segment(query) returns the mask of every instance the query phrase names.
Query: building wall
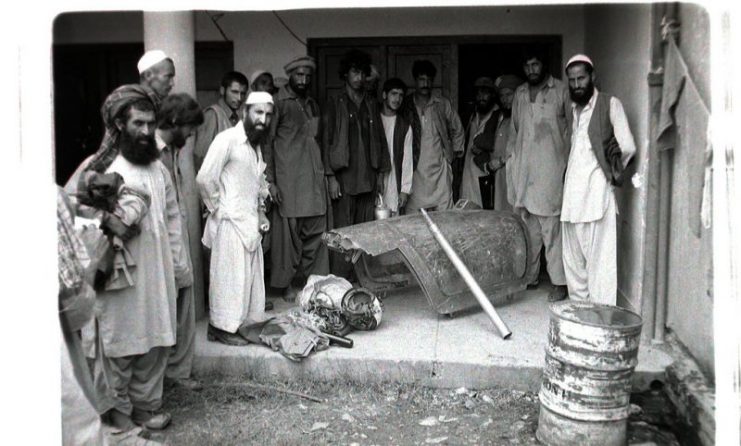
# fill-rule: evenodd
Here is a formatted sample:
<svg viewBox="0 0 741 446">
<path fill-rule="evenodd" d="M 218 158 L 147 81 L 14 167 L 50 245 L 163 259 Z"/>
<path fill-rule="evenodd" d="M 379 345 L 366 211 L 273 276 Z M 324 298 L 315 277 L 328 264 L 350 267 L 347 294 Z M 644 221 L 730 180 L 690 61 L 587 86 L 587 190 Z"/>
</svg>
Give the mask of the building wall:
<svg viewBox="0 0 741 446">
<path fill-rule="evenodd" d="M 440 8 L 343 9 L 292 10 L 279 12 L 282 19 L 304 42 L 309 38 L 396 36 L 497 35 L 562 35 L 563 55 L 573 53 L 584 46 L 584 7 L 580 5 L 566 6 L 472 7 Z M 272 12 L 234 12 L 225 13 L 217 22 L 228 38 L 234 42 L 235 69 L 249 75 L 258 68 L 266 69 L 282 77 L 284 64 L 295 55 L 306 53 L 306 49 L 281 24 Z M 119 42 L 142 42 L 142 14 L 138 12 L 110 13 L 67 14 L 59 17 L 55 23 L 54 43 Z M 205 11 L 196 11 L 196 41 L 216 41 L 224 38 Z"/>
<path fill-rule="evenodd" d="M 702 174 L 704 145 L 688 147 L 684 142 L 691 140 L 689 132 L 705 132 L 705 128 L 695 128 L 683 125 L 679 130 L 679 147 L 674 153 L 671 206 L 667 325 L 690 351 L 701 366 L 710 376 L 714 375 L 713 307 L 712 280 L 712 229 L 702 230 L 699 237 L 693 233 L 688 222 L 699 209 L 691 209 L 688 197 L 698 185 L 694 177 Z M 690 76 L 705 104 L 710 108 L 709 18 L 703 7 L 682 3 L 680 7 L 679 20 L 681 24 L 679 42 L 679 48 L 687 65 Z"/>
<path fill-rule="evenodd" d="M 620 99 L 624 107 L 637 147 L 634 169 L 636 182 L 627 181 L 618 193 L 619 214 L 618 219 L 618 285 L 619 303 L 640 312 L 644 263 L 645 222 L 647 157 L 649 133 L 649 111 L 647 75 L 650 67 L 650 29 L 651 5 L 594 5 L 585 7 L 585 52 L 592 58 L 596 68 L 598 87 Z"/>
</svg>

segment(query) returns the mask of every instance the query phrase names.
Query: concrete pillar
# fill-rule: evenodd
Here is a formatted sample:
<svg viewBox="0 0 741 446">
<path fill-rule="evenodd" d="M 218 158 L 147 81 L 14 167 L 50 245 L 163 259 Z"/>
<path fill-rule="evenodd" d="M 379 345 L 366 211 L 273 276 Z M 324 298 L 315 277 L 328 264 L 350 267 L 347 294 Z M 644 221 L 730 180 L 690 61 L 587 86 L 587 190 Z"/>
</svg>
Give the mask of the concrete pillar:
<svg viewBox="0 0 741 446">
<path fill-rule="evenodd" d="M 143 12 L 144 41 L 145 50 L 160 49 L 173 59 L 176 73 L 173 93 L 184 92 L 196 98 L 194 39 L 195 18 L 193 11 L 182 11 L 178 12 Z M 191 256 L 195 278 L 194 289 L 196 308 L 196 318 L 200 319 L 205 313 L 205 301 L 201 238 L 202 237 L 200 207 L 196 185 L 193 158 L 193 138 L 189 138 L 188 142 L 180 153 L 180 167 L 183 183 L 183 198 L 186 209 Z"/>
</svg>

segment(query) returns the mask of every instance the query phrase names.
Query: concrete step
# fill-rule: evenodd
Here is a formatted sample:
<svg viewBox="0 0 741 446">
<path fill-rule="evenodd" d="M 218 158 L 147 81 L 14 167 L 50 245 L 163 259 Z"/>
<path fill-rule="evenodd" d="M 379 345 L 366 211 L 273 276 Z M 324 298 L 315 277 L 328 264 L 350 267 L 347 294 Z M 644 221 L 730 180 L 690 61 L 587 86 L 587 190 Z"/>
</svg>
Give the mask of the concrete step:
<svg viewBox="0 0 741 446">
<path fill-rule="evenodd" d="M 389 293 L 384 299 L 384 311 L 382 323 L 376 331 L 350 333 L 349 337 L 354 340 L 354 347 L 350 349 L 335 347 L 314 354 L 300 363 L 293 362 L 263 345 L 234 347 L 206 341 L 207 320 L 199 321 L 196 343 L 195 374 L 205 378 L 211 374 L 243 376 L 262 381 L 278 380 L 287 381 L 313 380 L 332 381 L 352 381 L 362 383 L 395 382 L 442 388 L 466 387 L 472 389 L 498 386 L 521 390 L 537 391 L 540 386 L 549 319 L 547 297 L 550 287 L 542 284 L 538 289 L 524 291 L 507 304 L 496 308 L 513 333 L 507 341 L 500 338 L 491 322 L 479 308 L 450 317 L 436 314 L 430 307 L 422 291 L 416 288 Z M 642 345 L 639 352 L 639 361 L 634 378 L 634 389 L 644 390 L 653 379 L 664 380 L 664 370 L 671 362 L 671 358 L 662 347 Z M 273 313 L 287 310 L 292 306 L 280 300 L 270 298 L 276 304 Z"/>
</svg>

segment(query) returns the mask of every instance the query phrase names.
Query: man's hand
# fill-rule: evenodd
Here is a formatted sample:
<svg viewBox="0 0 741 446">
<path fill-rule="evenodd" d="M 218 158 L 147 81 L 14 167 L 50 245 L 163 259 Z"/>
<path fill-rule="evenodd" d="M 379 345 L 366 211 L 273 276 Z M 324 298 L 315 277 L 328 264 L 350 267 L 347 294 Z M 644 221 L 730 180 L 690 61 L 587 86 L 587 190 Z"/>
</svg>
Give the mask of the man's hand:
<svg viewBox="0 0 741 446">
<path fill-rule="evenodd" d="M 378 174 L 377 172 L 376 193 L 378 195 L 383 195 L 385 187 L 385 174 L 381 172 L 379 172 Z"/>
<path fill-rule="evenodd" d="M 125 242 L 129 240 L 140 233 L 138 225 L 126 226 L 118 217 L 111 213 L 106 213 L 106 215 L 102 222 L 102 226 Z"/>
<path fill-rule="evenodd" d="M 270 183 L 268 187 L 269 188 L 269 192 L 272 200 L 276 205 L 280 206 L 282 202 L 282 196 L 279 189 L 276 184 L 272 183 Z"/>
<path fill-rule="evenodd" d="M 398 205 L 399 209 L 403 208 L 406 204 L 408 200 L 409 196 L 409 194 L 401 192 L 399 195 Z"/>
<path fill-rule="evenodd" d="M 258 227 L 261 234 L 264 234 L 270 231 L 270 224 L 269 220 L 264 212 L 259 212 L 258 219 Z"/>
<path fill-rule="evenodd" d="M 340 189 L 340 186 L 335 176 L 328 176 L 328 187 L 331 200 L 335 200 L 342 196 Z"/>
</svg>

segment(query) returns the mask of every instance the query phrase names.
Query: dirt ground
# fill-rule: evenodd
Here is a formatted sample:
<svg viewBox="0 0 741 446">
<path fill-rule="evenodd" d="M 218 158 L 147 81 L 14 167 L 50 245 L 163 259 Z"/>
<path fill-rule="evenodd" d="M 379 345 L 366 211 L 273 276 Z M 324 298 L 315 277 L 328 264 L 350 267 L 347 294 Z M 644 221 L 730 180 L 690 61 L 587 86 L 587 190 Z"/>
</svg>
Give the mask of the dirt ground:
<svg viewBox="0 0 741 446">
<path fill-rule="evenodd" d="M 165 395 L 166 407 L 173 415 L 172 425 L 165 431 L 164 440 L 171 445 L 354 445 L 411 445 L 430 444 L 467 445 L 538 444 L 535 438 L 538 412 L 537 394 L 509 390 L 491 389 L 476 391 L 465 389 L 432 389 L 406 385 L 371 385 L 363 387 L 351 384 L 317 383 L 306 385 L 274 383 L 269 385 L 309 394 L 327 402 L 319 403 L 283 393 L 250 387 L 250 382 L 240 382 L 231 379 L 209 383 L 200 393 L 174 389 Z"/>
<path fill-rule="evenodd" d="M 166 390 L 164 409 L 171 412 L 173 419 L 171 426 L 162 433 L 154 434 L 152 439 L 172 445 L 406 445 L 540 445 L 535 436 L 538 420 L 539 401 L 536 393 L 494 388 L 481 390 L 457 389 L 433 389 L 410 385 L 389 384 L 365 386 L 351 383 L 258 383 L 233 377 L 206 380 L 204 390 L 197 392 L 176 389 Z M 674 409 L 662 391 L 655 390 L 633 395 L 629 428 L 629 445 L 697 446 L 691 433 L 680 429 Z M 323 401 L 316 402 L 283 391 L 297 392 Z"/>
</svg>

